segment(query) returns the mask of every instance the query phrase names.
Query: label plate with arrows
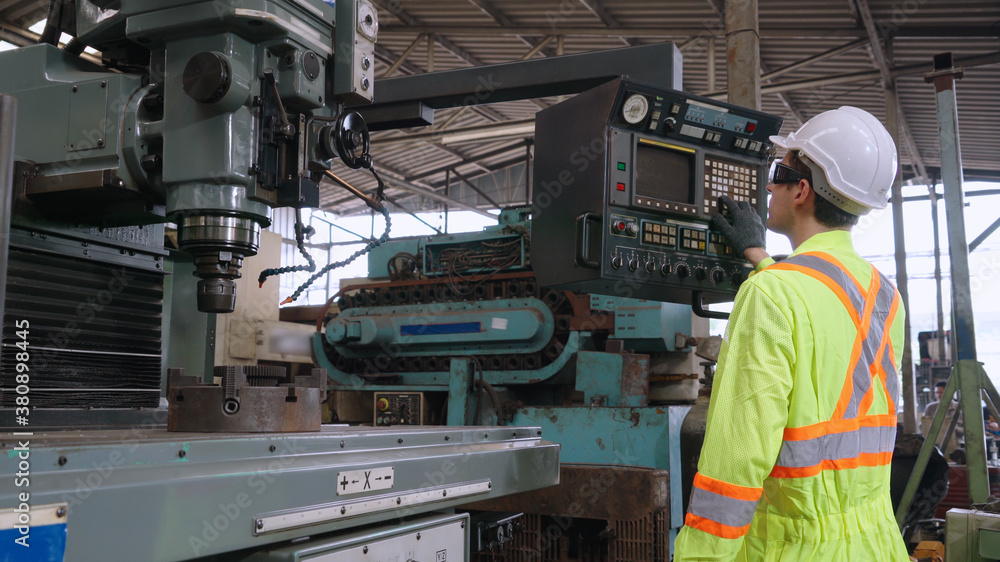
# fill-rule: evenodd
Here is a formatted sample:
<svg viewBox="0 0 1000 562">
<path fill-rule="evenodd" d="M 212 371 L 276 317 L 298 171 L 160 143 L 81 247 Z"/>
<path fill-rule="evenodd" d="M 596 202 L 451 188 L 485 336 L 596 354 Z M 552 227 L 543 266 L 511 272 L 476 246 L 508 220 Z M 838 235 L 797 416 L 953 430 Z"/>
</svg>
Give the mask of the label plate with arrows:
<svg viewBox="0 0 1000 562">
<path fill-rule="evenodd" d="M 394 467 L 380 467 L 371 469 L 340 472 L 337 477 L 337 496 L 354 494 L 394 488 Z"/>
</svg>

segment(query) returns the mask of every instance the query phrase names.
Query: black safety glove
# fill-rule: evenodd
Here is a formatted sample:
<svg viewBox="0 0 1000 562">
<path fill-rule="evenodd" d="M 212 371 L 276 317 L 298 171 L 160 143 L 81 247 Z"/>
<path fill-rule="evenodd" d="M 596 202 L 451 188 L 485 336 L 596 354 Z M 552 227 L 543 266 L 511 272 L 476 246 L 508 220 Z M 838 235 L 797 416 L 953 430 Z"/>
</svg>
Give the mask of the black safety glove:
<svg viewBox="0 0 1000 562">
<path fill-rule="evenodd" d="M 723 235 L 738 257 L 743 258 L 745 252 L 748 248 L 765 247 L 765 228 L 757 211 L 746 201 L 737 202 L 725 196 L 720 196 L 719 200 L 720 210 L 724 204 L 729 216 L 728 219 L 721 214 L 717 213 L 712 216 L 711 223 L 712 227 Z"/>
</svg>

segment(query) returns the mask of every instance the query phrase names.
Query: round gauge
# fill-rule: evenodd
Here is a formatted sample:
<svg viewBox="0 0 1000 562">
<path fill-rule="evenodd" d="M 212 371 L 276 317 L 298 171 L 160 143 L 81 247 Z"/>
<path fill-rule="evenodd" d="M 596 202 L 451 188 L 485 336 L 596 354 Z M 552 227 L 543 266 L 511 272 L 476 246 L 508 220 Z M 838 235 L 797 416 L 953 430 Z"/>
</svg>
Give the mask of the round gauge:
<svg viewBox="0 0 1000 562">
<path fill-rule="evenodd" d="M 377 13 L 372 5 L 367 2 L 360 2 L 358 8 L 358 31 L 370 40 L 374 41 L 376 37 L 378 29 L 378 24 Z"/>
<path fill-rule="evenodd" d="M 645 118 L 649 110 L 649 102 L 646 97 L 640 94 L 633 94 L 625 101 L 623 109 L 623 116 L 626 121 L 631 124 L 638 124 Z"/>
</svg>

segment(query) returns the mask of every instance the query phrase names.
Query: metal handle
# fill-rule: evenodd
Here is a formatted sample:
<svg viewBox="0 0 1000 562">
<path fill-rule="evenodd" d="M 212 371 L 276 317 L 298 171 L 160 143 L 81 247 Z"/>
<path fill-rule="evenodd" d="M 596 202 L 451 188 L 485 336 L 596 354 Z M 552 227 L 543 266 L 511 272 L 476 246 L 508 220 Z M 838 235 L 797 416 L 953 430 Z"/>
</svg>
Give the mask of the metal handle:
<svg viewBox="0 0 1000 562">
<path fill-rule="evenodd" d="M 589 258 L 590 251 L 589 242 L 589 224 L 591 220 L 595 220 L 599 221 L 603 218 L 599 214 L 590 212 L 585 212 L 577 218 L 576 260 L 576 263 L 581 266 L 594 269 L 600 269 L 600 262 Z"/>
<path fill-rule="evenodd" d="M 710 311 L 704 308 L 702 293 L 701 291 L 692 291 L 692 310 L 697 316 L 705 318 L 728 320 L 730 317 L 730 313 Z"/>
</svg>

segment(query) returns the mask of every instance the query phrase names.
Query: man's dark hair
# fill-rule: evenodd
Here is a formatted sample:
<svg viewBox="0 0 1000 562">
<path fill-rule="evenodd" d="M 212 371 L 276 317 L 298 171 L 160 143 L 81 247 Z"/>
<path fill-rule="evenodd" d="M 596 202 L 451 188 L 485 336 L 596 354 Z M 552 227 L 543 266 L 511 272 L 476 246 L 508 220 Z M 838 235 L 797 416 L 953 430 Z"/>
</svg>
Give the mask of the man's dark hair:
<svg viewBox="0 0 1000 562">
<path fill-rule="evenodd" d="M 935 384 L 935 388 L 943 388 L 947 386 L 947 381 L 939 381 Z"/>
<path fill-rule="evenodd" d="M 845 212 L 826 199 L 821 196 L 814 190 L 815 196 L 814 216 L 820 224 L 829 228 L 837 228 L 856 225 L 861 217 Z M 797 171 L 813 185 L 811 168 L 804 162 L 800 159 L 796 153 L 792 151 L 791 162 L 791 167 Z"/>
</svg>

